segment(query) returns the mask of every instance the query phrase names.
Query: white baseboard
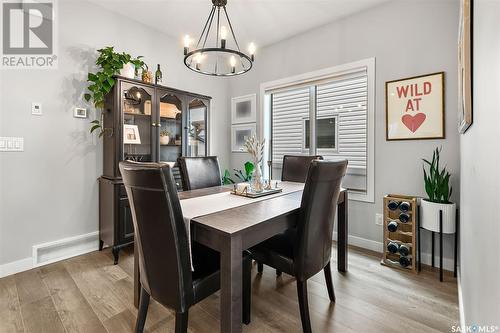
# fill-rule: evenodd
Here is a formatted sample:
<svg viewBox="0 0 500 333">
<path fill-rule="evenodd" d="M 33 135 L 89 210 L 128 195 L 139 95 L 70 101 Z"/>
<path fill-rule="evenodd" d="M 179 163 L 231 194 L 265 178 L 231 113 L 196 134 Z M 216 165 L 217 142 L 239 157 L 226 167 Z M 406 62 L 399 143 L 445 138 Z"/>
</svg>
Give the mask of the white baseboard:
<svg viewBox="0 0 500 333">
<path fill-rule="evenodd" d="M 18 273 L 24 271 L 31 269 L 33 265 L 33 262 L 32 257 L 28 257 L 23 259 L 8 263 L 0 265 L 0 278 Z"/>
<path fill-rule="evenodd" d="M 90 233 L 66 238 L 51 242 L 35 245 L 32 248 L 32 257 L 26 258 L 12 262 L 0 265 L 0 278 L 27 270 L 59 261 L 90 252 L 98 250 L 99 236 L 99 231 Z"/>
<path fill-rule="evenodd" d="M 363 238 L 351 235 L 348 235 L 348 244 L 369 250 L 381 253 L 382 255 L 383 249 L 383 243 L 376 241 Z M 443 268 L 449 271 L 453 271 L 454 263 L 453 259 L 449 258 L 443 258 Z M 428 253 L 422 253 L 422 263 L 427 265 L 431 265 L 432 261 L 432 256 Z M 439 255 L 435 256 L 435 266 L 439 268 Z M 333 239 L 337 241 L 337 232 L 333 232 Z"/>
</svg>

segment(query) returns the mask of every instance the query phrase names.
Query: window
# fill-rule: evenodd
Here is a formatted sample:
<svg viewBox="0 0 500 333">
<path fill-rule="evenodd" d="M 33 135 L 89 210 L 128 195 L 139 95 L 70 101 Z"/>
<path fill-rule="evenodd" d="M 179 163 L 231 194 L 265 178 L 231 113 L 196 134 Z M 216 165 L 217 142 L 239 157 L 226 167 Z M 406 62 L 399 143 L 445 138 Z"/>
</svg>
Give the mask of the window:
<svg viewBox="0 0 500 333">
<path fill-rule="evenodd" d="M 263 84 L 261 88 L 264 107 L 264 113 L 262 118 L 263 134 L 269 142 L 267 159 L 272 161 L 271 173 L 273 178 L 280 178 L 283 156 L 287 154 L 298 155 L 322 155 L 325 160 L 336 160 L 345 159 L 349 161 L 347 174 L 342 185 L 352 191 L 349 198 L 373 202 L 374 190 L 374 165 L 373 161 L 374 131 L 374 59 L 367 60 Z"/>
<path fill-rule="evenodd" d="M 317 142 L 316 144 L 318 149 L 328 149 L 332 151 L 336 151 L 336 144 L 337 140 L 336 136 L 337 130 L 337 117 L 318 118 L 316 122 Z M 310 149 L 310 119 L 304 119 L 304 149 Z"/>
</svg>

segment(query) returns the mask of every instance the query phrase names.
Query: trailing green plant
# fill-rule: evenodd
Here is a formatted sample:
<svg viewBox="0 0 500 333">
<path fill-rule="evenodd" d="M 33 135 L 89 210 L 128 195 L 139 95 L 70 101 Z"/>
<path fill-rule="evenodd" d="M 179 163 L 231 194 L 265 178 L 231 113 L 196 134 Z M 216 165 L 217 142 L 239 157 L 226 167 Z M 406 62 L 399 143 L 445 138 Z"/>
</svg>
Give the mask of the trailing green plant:
<svg viewBox="0 0 500 333">
<path fill-rule="evenodd" d="M 223 185 L 227 185 L 236 183 L 231 178 L 230 173 L 228 169 L 225 169 L 224 173 L 222 177 L 222 181 Z"/>
<path fill-rule="evenodd" d="M 248 182 L 252 180 L 252 177 L 255 169 L 255 165 L 251 162 L 247 161 L 244 165 L 245 172 L 244 174 L 242 170 L 233 169 L 235 172 L 235 176 L 242 182 Z"/>
<path fill-rule="evenodd" d="M 425 190 L 428 196 L 428 200 L 432 202 L 439 203 L 450 203 L 449 199 L 450 199 L 452 192 L 452 188 L 449 183 L 450 179 L 450 173 L 446 171 L 446 167 L 440 168 L 440 155 L 441 149 L 436 148 L 433 152 L 432 161 L 430 161 L 423 159 L 424 164 L 423 166 L 424 176 Z M 428 167 L 428 172 L 426 169 L 426 164 Z"/>
<path fill-rule="evenodd" d="M 87 88 L 89 92 L 84 94 L 84 99 L 88 102 L 92 101 L 93 105 L 98 109 L 102 109 L 104 106 L 104 101 L 105 97 L 112 89 L 115 83 L 113 76 L 118 75 L 125 64 L 132 63 L 135 67 L 136 73 L 140 68 L 144 68 L 145 62 L 141 60 L 142 56 L 134 58 L 131 55 L 124 52 L 120 53 L 116 53 L 113 47 L 109 46 L 96 51 L 100 54 L 96 60 L 96 64 L 100 69 L 94 73 L 89 72 L 87 78 L 89 85 Z M 94 130 L 101 129 L 100 136 L 104 133 L 100 120 L 95 120 L 91 122 L 92 125 L 90 130 L 91 134 Z"/>
</svg>

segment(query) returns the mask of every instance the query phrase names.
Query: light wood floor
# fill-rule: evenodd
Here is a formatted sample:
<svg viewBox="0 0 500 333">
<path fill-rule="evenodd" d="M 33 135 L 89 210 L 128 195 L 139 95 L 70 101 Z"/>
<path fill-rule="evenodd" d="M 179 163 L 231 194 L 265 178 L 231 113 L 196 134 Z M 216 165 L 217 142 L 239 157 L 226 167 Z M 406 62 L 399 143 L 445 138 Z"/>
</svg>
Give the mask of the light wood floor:
<svg viewBox="0 0 500 333">
<path fill-rule="evenodd" d="M 122 251 L 119 265 L 113 266 L 109 249 L 77 257 L 54 264 L 0 279 L 0 332 L 93 332 L 131 332 L 135 321 L 136 311 L 133 305 L 133 259 L 131 250 Z M 436 274 L 428 271 L 415 275 L 379 265 L 379 258 L 363 251 L 351 249 L 349 253 L 349 273 L 339 274 L 336 269 L 332 272 L 337 300 L 336 304 L 330 304 L 323 275 L 319 274 L 309 281 L 309 298 L 312 324 L 314 332 L 427 332 L 449 332 L 452 325 L 458 325 L 457 287 L 455 280 L 447 275 L 445 282 L 440 283 Z M 300 332 L 301 328 L 295 283 L 292 277 L 284 274 L 277 279 L 273 270 L 265 266 L 262 276 L 253 268 L 252 324 L 243 327 L 245 332 Z M 217 293 L 190 309 L 189 316 L 189 332 L 219 332 L 219 294 Z M 174 326 L 173 314 L 157 303 L 153 303 L 148 314 L 146 326 L 146 332 L 172 332 Z"/>
</svg>

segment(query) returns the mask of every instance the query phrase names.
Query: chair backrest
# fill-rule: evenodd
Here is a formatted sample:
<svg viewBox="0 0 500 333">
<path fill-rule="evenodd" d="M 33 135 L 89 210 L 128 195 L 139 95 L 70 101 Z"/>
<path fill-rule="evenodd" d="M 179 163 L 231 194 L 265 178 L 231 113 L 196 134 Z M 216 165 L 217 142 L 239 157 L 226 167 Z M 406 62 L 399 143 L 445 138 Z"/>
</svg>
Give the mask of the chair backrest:
<svg viewBox="0 0 500 333">
<path fill-rule="evenodd" d="M 284 181 L 298 182 L 305 183 L 307 175 L 311 161 L 320 159 L 321 161 L 324 157 L 317 155 L 313 156 L 301 155 L 284 155 L 283 159 L 282 174 L 281 180 Z"/>
<path fill-rule="evenodd" d="M 315 160 L 311 162 L 303 193 L 299 217 L 297 225 L 297 240 L 294 246 L 294 254 L 297 279 L 302 280 L 306 279 L 321 271 L 330 260 L 331 252 L 333 227 L 341 183 L 347 168 L 347 161 L 325 161 Z"/>
<path fill-rule="evenodd" d="M 165 306 L 180 311 L 186 311 L 193 301 L 191 266 L 189 256 L 189 245 L 180 204 L 174 179 L 170 167 L 164 164 L 150 163 L 120 162 L 119 166 L 126 190 L 131 209 L 139 258 L 140 276 L 141 284 L 152 297 Z"/>
<path fill-rule="evenodd" d="M 216 186 L 221 186 L 221 177 L 218 159 L 216 156 L 209 156 L 207 157 L 182 157 L 178 158 L 178 162 L 182 178 L 183 190 L 191 190 Z"/>
</svg>

